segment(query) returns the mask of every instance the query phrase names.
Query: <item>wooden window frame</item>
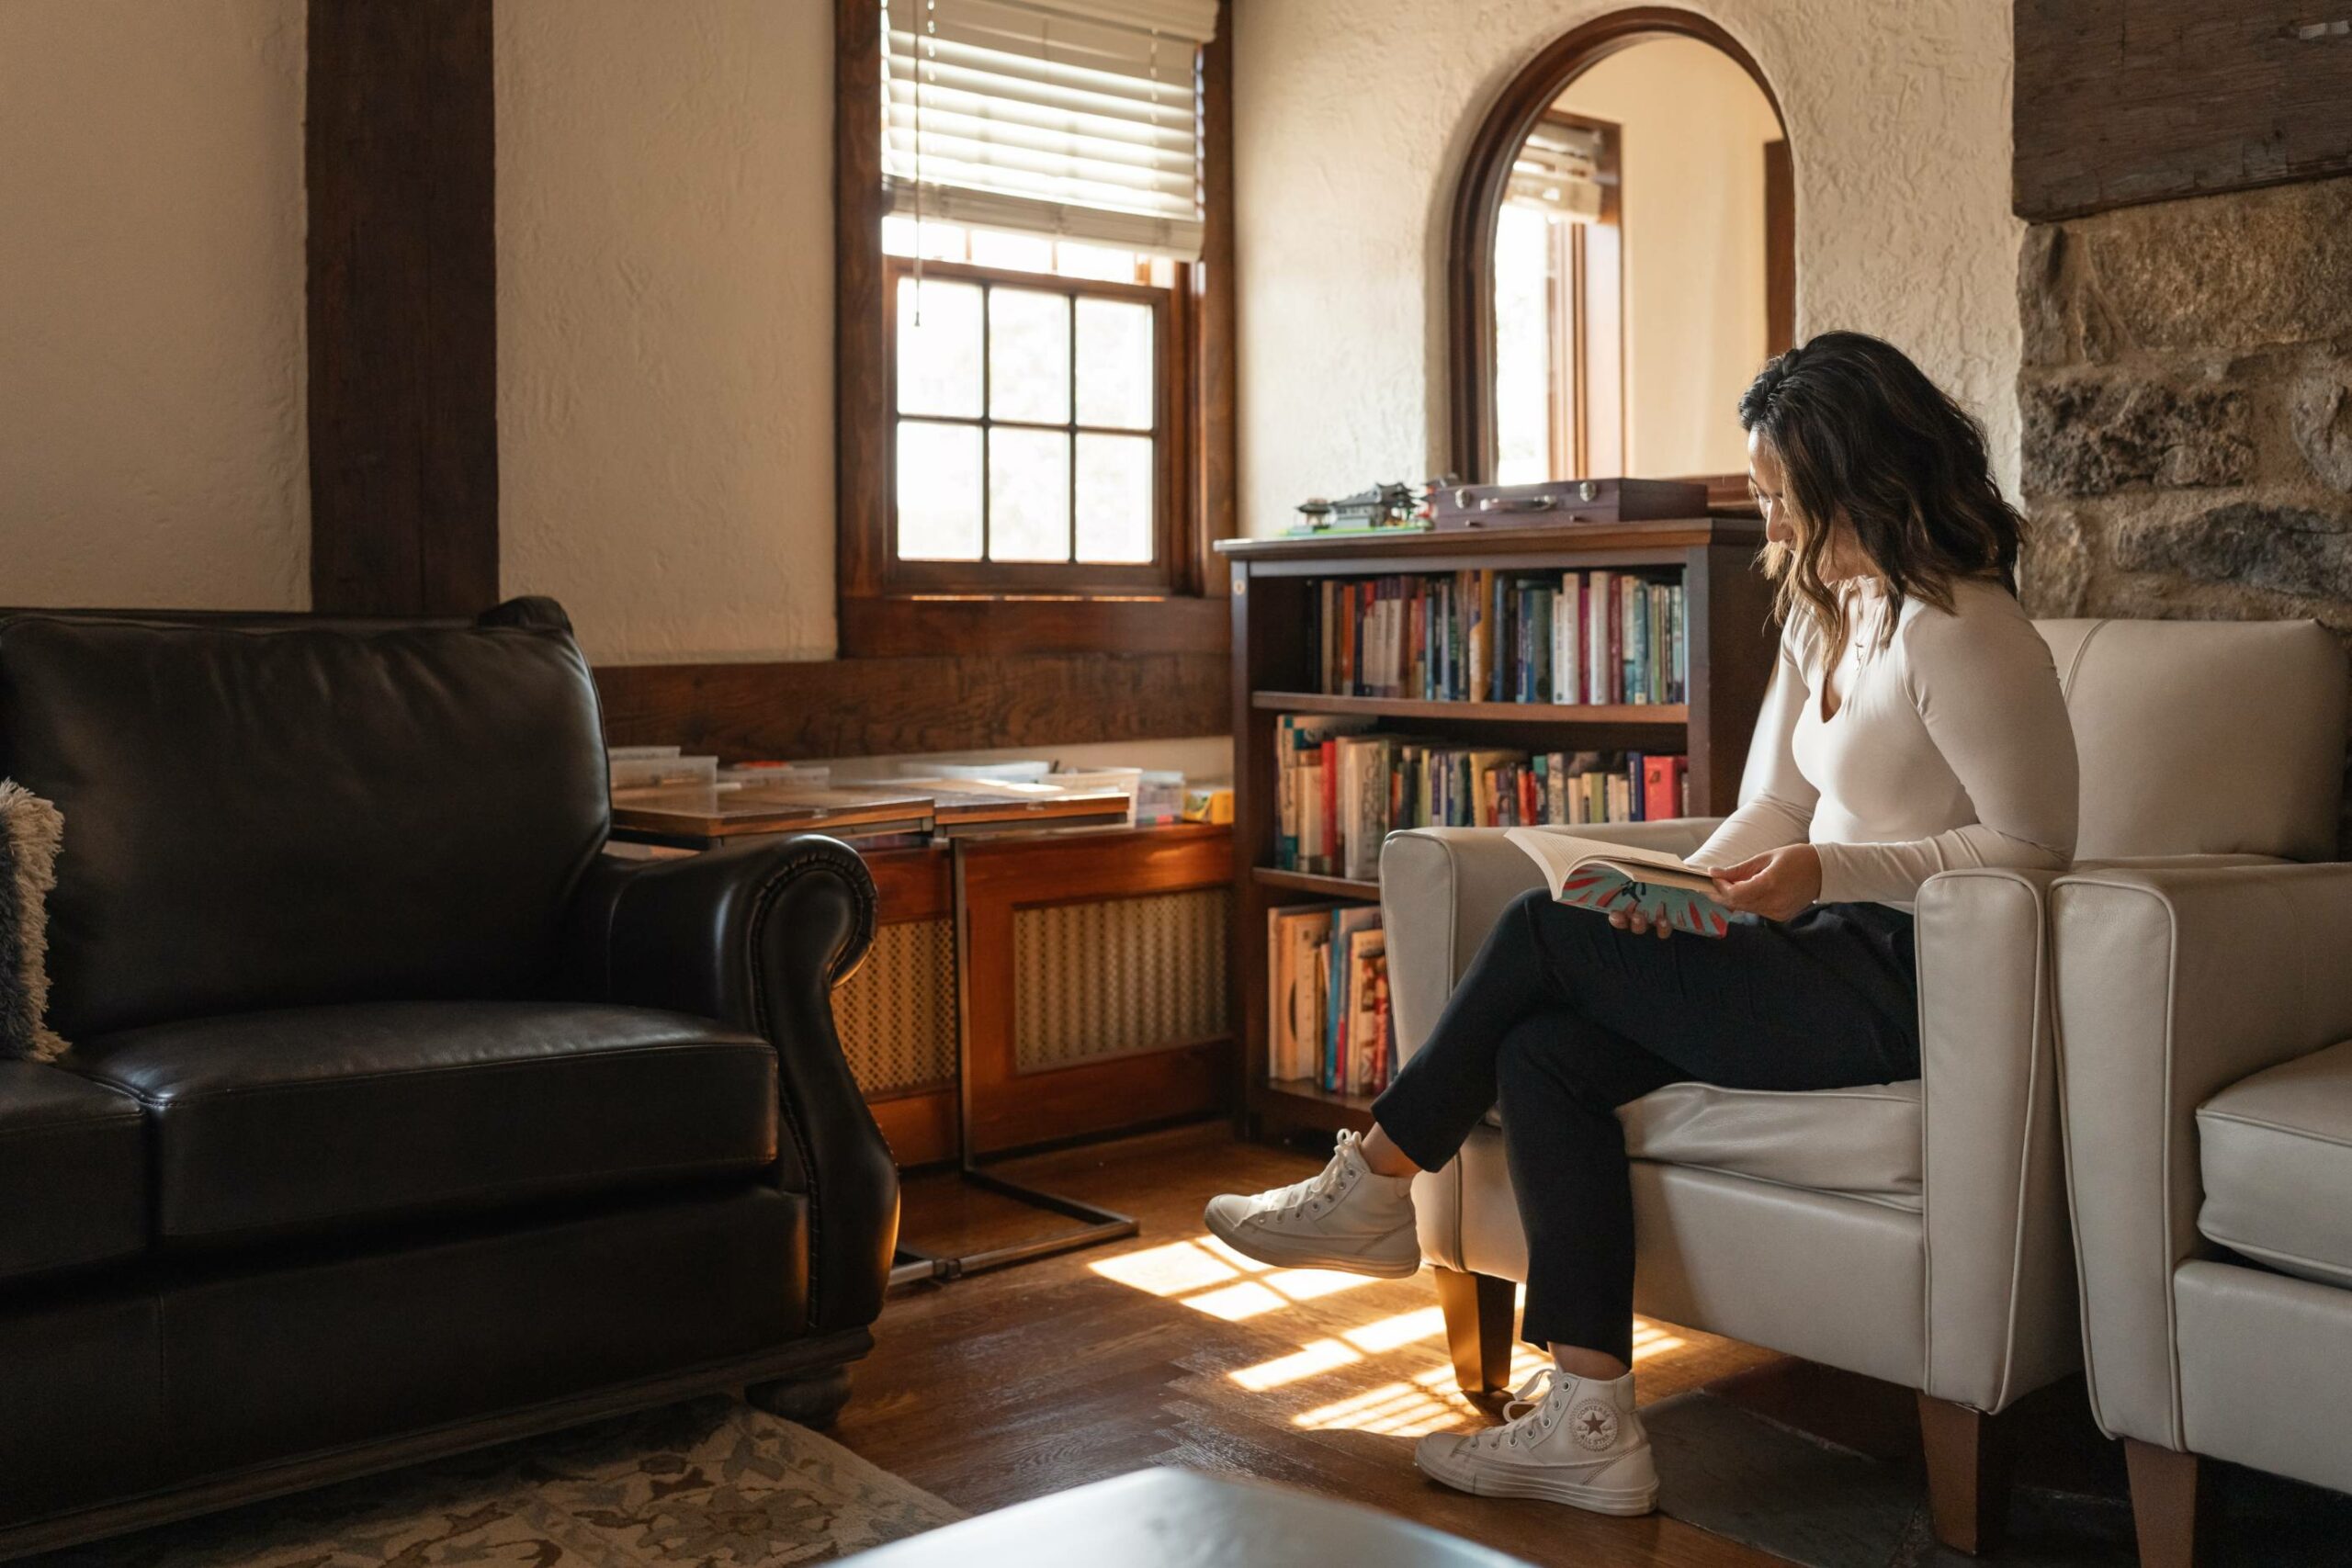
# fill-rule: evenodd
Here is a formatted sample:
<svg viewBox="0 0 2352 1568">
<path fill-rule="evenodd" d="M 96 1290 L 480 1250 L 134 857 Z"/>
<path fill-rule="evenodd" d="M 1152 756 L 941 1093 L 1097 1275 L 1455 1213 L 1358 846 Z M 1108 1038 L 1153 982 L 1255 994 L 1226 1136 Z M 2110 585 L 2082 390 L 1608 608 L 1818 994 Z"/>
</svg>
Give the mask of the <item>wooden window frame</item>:
<svg viewBox="0 0 2352 1568">
<path fill-rule="evenodd" d="M 889 383 L 883 554 L 886 592 L 981 595 L 1036 592 L 1097 594 L 1196 592 L 1182 547 L 1182 520 L 1186 512 L 1181 452 L 1186 439 L 1182 360 L 1174 352 L 1177 289 L 934 260 L 889 255 L 885 259 L 885 353 Z M 970 426 L 982 431 L 982 505 L 987 515 L 988 431 L 999 427 L 1065 432 L 1073 440 L 1084 434 L 1148 436 L 1153 443 L 1152 559 L 1147 563 L 1115 563 L 903 559 L 898 552 L 897 435 L 901 422 L 910 418 L 925 423 Z M 983 314 L 981 413 L 971 417 L 904 413 L 898 409 L 898 295 L 906 281 L 918 277 L 1061 295 L 1073 302 L 1070 419 L 1057 423 L 999 419 L 989 413 L 988 320 Z M 1152 310 L 1155 367 L 1153 424 L 1148 430 L 1085 425 L 1077 419 L 1075 303 L 1086 298 L 1144 304 Z M 1076 546 L 1075 480 L 1073 476 L 1071 537 L 1073 558 Z"/>
<path fill-rule="evenodd" d="M 1170 508 L 1162 558 L 1142 578 L 1125 569 L 1031 563 L 924 563 L 896 560 L 891 495 L 896 423 L 892 281 L 900 260 L 883 252 L 879 9 L 868 0 L 835 0 L 835 358 L 837 607 L 842 657 L 957 654 L 1225 652 L 1230 646 L 1229 571 L 1212 546 L 1236 534 L 1234 254 L 1231 157 L 1231 0 L 1221 0 L 1217 39 L 1200 51 L 1196 68 L 1203 150 L 1203 248 L 1200 262 L 1178 267 L 1174 288 L 1155 292 L 1166 301 L 1169 355 L 1159 375 L 1165 420 L 1159 498 Z M 1090 280 L 986 269 L 991 276 L 1050 288 L 1099 287 Z M 945 276 L 959 265 L 925 261 L 925 273 Z"/>
</svg>

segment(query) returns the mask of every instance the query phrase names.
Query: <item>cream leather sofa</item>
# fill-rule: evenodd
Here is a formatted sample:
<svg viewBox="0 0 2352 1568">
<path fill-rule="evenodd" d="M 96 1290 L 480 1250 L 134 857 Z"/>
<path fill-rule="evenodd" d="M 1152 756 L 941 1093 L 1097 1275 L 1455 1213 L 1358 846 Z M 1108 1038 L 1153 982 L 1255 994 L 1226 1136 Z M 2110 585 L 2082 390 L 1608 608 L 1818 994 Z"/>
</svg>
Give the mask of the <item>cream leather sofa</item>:
<svg viewBox="0 0 2352 1568">
<path fill-rule="evenodd" d="M 2061 1143 L 2045 923 L 2054 874 L 1973 868 L 1933 877 L 1917 902 L 1923 1074 L 1919 1081 L 1818 1093 L 1767 1093 L 1675 1085 L 1623 1109 L 1637 1218 L 1637 1310 L 1647 1315 L 1774 1348 L 1919 1390 L 1936 1528 L 1946 1543 L 1973 1551 L 1991 1543 L 2004 1509 L 1998 1436 L 1985 1417 L 2079 1366 L 2081 1347 Z M 2078 861 L 2241 867 L 2333 853 L 2346 737 L 2344 662 L 2334 637 L 2312 623 L 2221 624 L 2072 620 L 2041 623 L 2068 696 L 2084 778 Z M 1384 847 L 1382 879 L 1397 1046 L 1408 1055 L 1424 1041 L 1453 986 L 1505 905 L 1540 882 L 1532 862 L 1494 829 L 1442 829 L 1395 833 Z M 1451 1166 L 1417 1184 L 1424 1256 L 1436 1267 L 1457 1371 L 1467 1388 L 1496 1387 L 1509 1366 L 1512 1281 L 1524 1278 L 1526 1254 L 1497 1125 L 1491 1117 Z M 1713 829 L 1709 818 L 1574 830 L 1689 852 Z M 2266 931 L 2238 940 L 2249 1000 L 2262 994 Z"/>
<path fill-rule="evenodd" d="M 2143 1564 L 2188 1564 L 2193 1558 L 2200 1453 L 2352 1492 L 2352 864 L 2202 871 L 2079 871 L 2052 888 L 2052 954 L 2070 1185 L 2080 1261 L 2089 1393 L 2100 1428 L 2125 1440 Z"/>
</svg>

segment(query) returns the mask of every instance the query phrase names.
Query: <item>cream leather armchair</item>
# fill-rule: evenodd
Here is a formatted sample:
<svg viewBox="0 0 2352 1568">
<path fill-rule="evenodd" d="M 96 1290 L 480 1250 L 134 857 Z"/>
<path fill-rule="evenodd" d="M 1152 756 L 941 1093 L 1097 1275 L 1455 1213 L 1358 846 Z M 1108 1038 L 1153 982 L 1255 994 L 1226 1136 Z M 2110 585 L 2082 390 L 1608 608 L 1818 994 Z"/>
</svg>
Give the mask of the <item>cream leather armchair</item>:
<svg viewBox="0 0 2352 1568">
<path fill-rule="evenodd" d="M 1813 1093 L 1767 1093 L 1673 1085 L 1621 1111 L 1633 1166 L 1640 1313 L 1899 1383 L 1918 1391 L 1938 1536 L 1965 1551 L 1990 1545 L 2006 1508 L 1999 1436 L 1986 1417 L 2080 1365 L 2075 1262 L 2066 1211 L 2046 931 L 2053 874 L 1973 868 L 1931 878 L 1917 901 L 1922 1077 L 1910 1082 Z M 2335 639 L 2312 623 L 2217 624 L 2075 620 L 2041 623 L 2066 692 L 2084 777 L 2079 855 L 2091 863 L 2253 865 L 2331 853 L 2343 762 L 2346 677 Z M 1487 932 L 1511 898 L 1541 884 L 1532 862 L 1493 829 L 1401 831 L 1385 845 L 1381 878 L 1399 1052 L 1416 1050 Z M 1456 1370 L 1465 1389 L 1496 1388 L 1509 1368 L 1513 1281 L 1524 1278 L 1527 1253 L 1494 1118 L 1451 1165 L 1417 1184 L 1424 1257 L 1436 1267 Z M 1714 820 L 1686 819 L 1575 831 L 1687 852 L 1703 841 Z"/>
<path fill-rule="evenodd" d="M 2069 1174 L 2081 1270 L 2088 1383 L 2101 1429 L 2125 1440 L 2143 1564 L 2185 1565 L 2193 1561 L 2200 1453 L 2352 1492 L 2352 864 L 2204 871 L 2082 872 L 2061 879 L 2052 891 L 2052 953 Z"/>
</svg>

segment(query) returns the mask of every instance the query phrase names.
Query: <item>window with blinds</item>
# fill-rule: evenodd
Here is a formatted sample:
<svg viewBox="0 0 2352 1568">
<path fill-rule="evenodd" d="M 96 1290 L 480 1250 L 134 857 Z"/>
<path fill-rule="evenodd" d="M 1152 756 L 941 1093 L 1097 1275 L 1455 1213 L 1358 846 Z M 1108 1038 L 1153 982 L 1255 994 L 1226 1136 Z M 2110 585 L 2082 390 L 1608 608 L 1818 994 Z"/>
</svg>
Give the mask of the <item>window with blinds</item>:
<svg viewBox="0 0 2352 1568">
<path fill-rule="evenodd" d="M 1195 71 L 1198 46 L 1213 37 L 1216 0 L 883 0 L 883 174 L 889 210 L 963 225 L 1063 238 L 1194 260 L 1201 245 L 1200 141 Z"/>
<path fill-rule="evenodd" d="M 1603 198 L 1600 168 L 1603 153 L 1603 133 L 1598 127 L 1571 124 L 1548 117 L 1531 132 L 1513 161 L 1505 197 L 1508 206 L 1539 210 L 1555 218 L 1589 223 L 1601 216 Z"/>
</svg>

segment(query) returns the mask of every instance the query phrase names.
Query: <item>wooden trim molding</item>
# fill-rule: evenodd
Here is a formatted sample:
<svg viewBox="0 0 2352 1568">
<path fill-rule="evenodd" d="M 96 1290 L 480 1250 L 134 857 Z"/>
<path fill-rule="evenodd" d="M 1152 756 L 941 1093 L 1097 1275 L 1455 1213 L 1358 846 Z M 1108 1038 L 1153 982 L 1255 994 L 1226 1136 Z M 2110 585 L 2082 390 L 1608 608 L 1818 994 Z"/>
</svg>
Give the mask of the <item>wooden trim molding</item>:
<svg viewBox="0 0 2352 1568">
<path fill-rule="evenodd" d="M 1616 11 L 1577 27 L 1545 47 L 1504 87 L 1477 128 L 1455 188 L 1446 230 L 1450 470 L 1471 483 L 1490 478 L 1495 453 L 1493 281 L 1495 220 L 1517 150 L 1553 103 L 1576 78 L 1609 56 L 1652 38 L 1682 37 L 1711 45 L 1738 63 L 1758 85 L 1785 130 L 1786 121 L 1772 86 L 1746 48 L 1720 24 L 1693 11 L 1645 5 Z"/>
<path fill-rule="evenodd" d="M 1232 66 L 1234 0 L 1220 0 L 1215 39 L 1199 51 L 1199 96 L 1204 150 L 1203 187 L 1204 238 L 1201 261 L 1190 270 L 1193 290 L 1187 339 L 1191 356 L 1194 475 L 1191 487 L 1197 561 L 1195 581 L 1221 625 L 1228 620 L 1221 604 L 1229 588 L 1229 568 L 1215 547 L 1216 542 L 1238 536 L 1238 323 Z"/>
<path fill-rule="evenodd" d="M 309 0 L 306 111 L 308 401 L 312 608 L 328 614 L 473 614 L 499 599 L 494 142 L 492 0 Z"/>
<path fill-rule="evenodd" d="M 606 666 L 594 671 L 610 745 L 675 743 L 729 761 L 861 756 L 1186 738 L 1225 733 L 1231 725 L 1227 660 L 1218 652 L 1175 654 L 1066 654 L 859 658 L 816 661 Z"/>
</svg>

